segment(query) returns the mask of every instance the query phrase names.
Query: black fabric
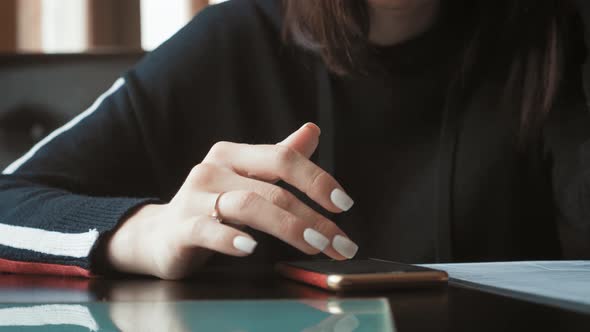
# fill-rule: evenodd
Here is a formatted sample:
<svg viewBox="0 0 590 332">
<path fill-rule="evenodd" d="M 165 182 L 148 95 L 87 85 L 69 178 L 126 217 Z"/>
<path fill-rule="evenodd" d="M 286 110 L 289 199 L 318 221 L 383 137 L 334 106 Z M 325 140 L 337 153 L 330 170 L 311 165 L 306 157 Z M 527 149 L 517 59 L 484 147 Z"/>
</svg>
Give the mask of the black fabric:
<svg viewBox="0 0 590 332">
<path fill-rule="evenodd" d="M 447 97 L 451 82 L 458 67 L 457 60 L 462 40 L 454 29 L 457 23 L 444 10 L 433 27 L 415 38 L 393 46 L 375 46 L 373 56 L 375 61 L 369 75 L 358 75 L 351 77 L 334 77 L 332 83 L 336 99 L 335 122 L 338 129 L 336 155 L 338 168 L 334 174 L 346 184 L 353 197 L 363 197 L 357 203 L 354 210 L 336 218 L 345 229 L 359 235 L 356 240 L 361 242 L 361 255 L 411 262 L 421 262 L 450 259 L 450 231 L 439 235 L 439 222 L 445 224 L 444 230 L 450 229 L 447 218 L 438 218 L 441 213 L 439 196 L 449 194 L 448 185 L 438 190 L 439 172 L 444 172 L 444 180 L 451 175 L 436 159 L 443 146 L 438 142 L 447 140 L 447 133 L 452 136 L 453 132 L 443 120 L 449 101 Z M 403 249 L 408 247 L 421 248 L 409 251 Z M 444 157 L 453 154 L 445 151 Z"/>
<path fill-rule="evenodd" d="M 174 37 L 148 56 L 124 77 L 125 84 L 101 104 L 97 111 L 44 146 L 16 172 L 0 177 L 0 222 L 49 229 L 65 226 L 69 232 L 98 228 L 104 235 L 133 209 L 148 202 L 170 200 L 192 168 L 202 160 L 213 144 L 221 140 L 257 144 L 278 142 L 309 120 L 327 127 L 327 145 L 321 137 L 320 150 L 312 159 L 332 171 L 357 202 L 350 212 L 334 217 L 361 246 L 360 255 L 411 262 L 534 259 L 590 257 L 584 246 L 590 242 L 590 148 L 590 120 L 581 85 L 581 68 L 567 80 L 568 86 L 545 129 L 543 137 L 531 149 L 519 149 L 516 137 L 517 120 L 503 112 L 496 98 L 485 86 L 501 84 L 492 77 L 482 76 L 475 93 L 462 104 L 462 108 L 445 110 L 446 72 L 450 67 L 443 65 L 397 76 L 370 75 L 363 78 L 339 78 L 329 74 L 317 57 L 285 43 L 281 39 L 279 2 L 274 0 L 236 0 L 205 9 Z M 245 259 L 219 255 L 211 263 L 264 262 L 303 257 L 298 251 L 266 235 L 251 231 L 260 244 L 255 254 Z M 437 254 L 438 239 L 449 236 L 452 254 Z M 446 229 L 437 226 L 441 211 L 448 214 Z M 10 249 L 0 252 L 1 257 L 23 259 Z M 51 262 L 60 258 L 43 256 L 34 259 Z M 450 130 L 442 131 L 445 144 L 440 143 L 441 126 Z M 569 240 L 560 242 L 559 236 L 567 235 Z"/>
</svg>

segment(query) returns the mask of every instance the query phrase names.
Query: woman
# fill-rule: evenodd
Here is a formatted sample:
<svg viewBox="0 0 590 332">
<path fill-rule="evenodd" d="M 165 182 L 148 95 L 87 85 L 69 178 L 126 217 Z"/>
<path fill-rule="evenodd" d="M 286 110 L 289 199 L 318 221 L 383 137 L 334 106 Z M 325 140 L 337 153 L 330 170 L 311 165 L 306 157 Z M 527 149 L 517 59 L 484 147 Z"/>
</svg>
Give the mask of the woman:
<svg viewBox="0 0 590 332">
<path fill-rule="evenodd" d="M 0 182 L 0 269 L 10 272 L 85 275 L 115 272 L 148 274 L 170 279 L 184 278 L 206 263 L 266 262 L 322 253 L 339 261 L 359 255 L 411 262 L 494 260 L 589 256 L 590 199 L 589 195 L 590 123 L 582 87 L 580 26 L 575 12 L 568 2 L 555 0 L 452 1 L 424 0 L 311 1 L 241 0 L 210 7 L 123 77 L 88 110 L 50 136 L 5 170 Z"/>
</svg>

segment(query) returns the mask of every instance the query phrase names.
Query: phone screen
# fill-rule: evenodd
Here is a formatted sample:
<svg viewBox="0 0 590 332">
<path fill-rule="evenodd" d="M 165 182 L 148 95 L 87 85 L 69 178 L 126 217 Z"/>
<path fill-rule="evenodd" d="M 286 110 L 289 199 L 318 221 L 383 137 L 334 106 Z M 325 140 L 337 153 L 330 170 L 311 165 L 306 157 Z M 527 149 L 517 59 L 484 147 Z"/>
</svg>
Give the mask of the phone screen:
<svg viewBox="0 0 590 332">
<path fill-rule="evenodd" d="M 406 264 L 370 259 L 365 260 L 351 260 L 345 261 L 323 260 L 319 260 L 292 262 L 286 263 L 287 265 L 314 272 L 331 275 L 364 274 L 387 273 L 427 272 L 434 270 L 427 268 Z"/>
</svg>

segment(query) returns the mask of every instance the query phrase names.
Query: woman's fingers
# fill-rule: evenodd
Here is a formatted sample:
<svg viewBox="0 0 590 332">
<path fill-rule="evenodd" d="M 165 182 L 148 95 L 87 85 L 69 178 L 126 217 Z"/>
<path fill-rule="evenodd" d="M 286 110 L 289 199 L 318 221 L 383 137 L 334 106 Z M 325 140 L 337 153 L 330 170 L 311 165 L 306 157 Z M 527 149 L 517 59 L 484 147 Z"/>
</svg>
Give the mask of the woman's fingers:
<svg viewBox="0 0 590 332">
<path fill-rule="evenodd" d="M 293 214 L 303 220 L 314 225 L 315 224 L 334 223 L 301 201 L 290 192 L 276 185 L 244 177 L 237 174 L 228 169 L 212 166 L 211 172 L 217 172 L 214 176 L 217 180 L 207 184 L 207 186 L 201 189 L 210 192 L 221 192 L 246 190 L 255 192 L 271 203 Z M 332 257 L 349 258 L 353 253 L 349 252 L 344 255 L 338 253 L 331 245 L 326 248 L 325 253 Z M 213 203 L 209 199 L 203 201 L 211 207 Z M 341 240 L 336 240 L 336 246 L 337 246 Z M 339 235 L 346 237 L 343 233 Z"/>
<path fill-rule="evenodd" d="M 218 203 L 219 212 L 225 221 L 248 226 L 272 235 L 308 254 L 323 252 L 335 259 L 353 258 L 358 248 L 335 224 L 303 203 L 287 191 L 277 186 L 256 179 L 273 182 L 281 179 L 294 186 L 329 211 L 340 212 L 350 209 L 354 203 L 333 177 L 309 160 L 318 145 L 320 130 L 310 122 L 276 145 L 252 145 L 220 142 L 213 147 L 203 162 L 192 170 L 185 184 L 177 196 L 186 199 L 173 199 L 172 203 L 179 202 L 183 211 L 208 211 L 213 208 L 217 193 L 224 192 Z M 248 255 L 256 246 L 256 241 L 240 230 L 216 222 L 206 216 L 194 219 L 183 234 L 189 234 L 185 242 L 189 246 L 201 247 L 237 256 Z"/>
<path fill-rule="evenodd" d="M 182 243 L 187 247 L 199 247 L 234 256 L 246 256 L 253 253 L 257 245 L 257 243 L 251 236 L 244 232 L 218 222 L 209 216 L 200 216 L 186 221 L 182 221 L 184 227 L 179 228 Z"/>
<path fill-rule="evenodd" d="M 336 213 L 349 210 L 355 202 L 346 194 L 342 187 L 332 176 L 294 149 L 283 145 L 252 145 L 221 142 L 216 144 L 209 154 L 205 159 L 205 163 L 211 163 L 230 168 L 240 175 L 270 181 L 281 179 L 297 188 L 326 209 Z"/>
<path fill-rule="evenodd" d="M 218 203 L 219 210 L 224 220 L 238 224 L 243 224 L 271 235 L 291 245 L 307 254 L 315 254 L 322 252 L 335 259 L 353 258 L 358 247 L 347 238 L 342 231 L 332 222 L 325 220 L 311 221 L 303 219 L 273 204 L 260 195 L 252 191 L 231 191 L 223 194 Z"/>
<path fill-rule="evenodd" d="M 300 153 L 308 159 L 309 159 L 316 149 L 319 143 L 319 137 L 321 133 L 320 128 L 316 125 L 312 123 L 307 123 L 298 130 L 293 133 L 284 140 L 277 144 L 289 147 Z"/>
</svg>

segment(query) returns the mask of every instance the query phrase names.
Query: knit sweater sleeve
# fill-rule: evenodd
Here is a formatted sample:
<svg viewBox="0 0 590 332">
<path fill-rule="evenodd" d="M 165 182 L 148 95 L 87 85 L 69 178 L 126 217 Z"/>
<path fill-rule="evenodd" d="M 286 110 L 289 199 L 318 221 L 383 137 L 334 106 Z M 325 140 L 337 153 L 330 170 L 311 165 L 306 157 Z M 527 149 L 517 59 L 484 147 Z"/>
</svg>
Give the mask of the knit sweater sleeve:
<svg viewBox="0 0 590 332">
<path fill-rule="evenodd" d="M 0 178 L 0 272 L 33 273 L 88 276 L 92 273 L 91 254 L 99 239 L 115 227 L 118 222 L 137 207 L 147 203 L 157 201 L 158 193 L 156 179 L 150 165 L 150 153 L 144 142 L 137 108 L 133 106 L 134 90 L 132 81 L 127 77 L 120 79 L 88 109 L 41 141 L 27 153 L 4 170 Z"/>
</svg>

